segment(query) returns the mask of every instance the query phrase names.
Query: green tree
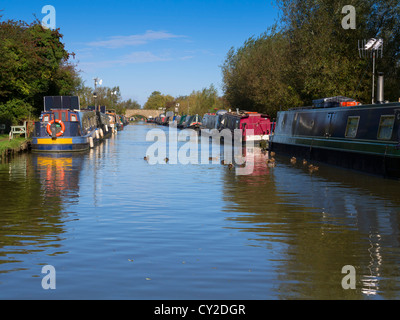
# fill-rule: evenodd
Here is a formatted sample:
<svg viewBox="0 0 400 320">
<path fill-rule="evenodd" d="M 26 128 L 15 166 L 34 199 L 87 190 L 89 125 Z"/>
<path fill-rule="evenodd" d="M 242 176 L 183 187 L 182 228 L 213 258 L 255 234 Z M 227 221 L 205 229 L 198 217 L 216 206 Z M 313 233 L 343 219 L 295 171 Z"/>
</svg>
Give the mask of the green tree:
<svg viewBox="0 0 400 320">
<path fill-rule="evenodd" d="M 75 66 L 69 63 L 70 53 L 65 50 L 65 45 L 61 42 L 62 36 L 58 30 L 43 29 L 39 21 L 28 24 L 22 21 L 0 21 L 0 103 L 3 114 L 12 114 L 12 122 L 16 123 L 32 111 L 37 116 L 43 109 L 43 95 L 70 95 L 79 84 L 80 80 Z M 27 109 L 23 112 L 15 111 L 23 107 Z"/>
<path fill-rule="evenodd" d="M 147 101 L 144 106 L 144 109 L 155 110 L 157 110 L 161 108 L 167 108 L 167 104 L 173 101 L 174 101 L 174 97 L 173 97 L 169 95 L 164 95 L 159 91 L 154 91 L 149 97 Z"/>
<path fill-rule="evenodd" d="M 278 4 L 281 12 L 281 19 L 277 25 L 258 37 L 249 38 L 242 47 L 230 50 L 222 67 L 225 97 L 233 108 L 237 108 L 269 113 L 273 116 L 278 110 L 311 104 L 313 99 L 341 95 L 357 98 L 361 103 L 371 103 L 372 60 L 360 58 L 358 50 L 358 40 L 380 37 L 385 40 L 384 58 L 377 61 L 377 70 L 385 73 L 385 92 L 387 100 L 397 100 L 400 95 L 399 77 L 400 73 L 399 57 L 400 53 L 400 2 L 392 0 L 353 0 L 349 1 L 339 0 L 278 0 Z M 356 29 L 343 29 L 342 24 L 343 15 L 342 8 L 346 5 L 353 5 L 356 9 Z"/>
</svg>

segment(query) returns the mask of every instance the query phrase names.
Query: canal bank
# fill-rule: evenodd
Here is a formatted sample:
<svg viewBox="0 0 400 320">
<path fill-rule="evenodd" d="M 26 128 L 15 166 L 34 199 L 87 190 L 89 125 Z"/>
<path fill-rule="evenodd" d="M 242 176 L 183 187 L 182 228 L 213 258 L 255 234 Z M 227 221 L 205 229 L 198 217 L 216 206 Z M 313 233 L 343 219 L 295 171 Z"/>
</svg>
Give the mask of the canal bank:
<svg viewBox="0 0 400 320">
<path fill-rule="evenodd" d="M 9 139 L 6 135 L 2 135 L 1 137 L 0 135 L 0 162 L 1 162 L 14 156 L 31 150 L 31 139 L 19 138 L 14 139 L 10 140 Z"/>
</svg>

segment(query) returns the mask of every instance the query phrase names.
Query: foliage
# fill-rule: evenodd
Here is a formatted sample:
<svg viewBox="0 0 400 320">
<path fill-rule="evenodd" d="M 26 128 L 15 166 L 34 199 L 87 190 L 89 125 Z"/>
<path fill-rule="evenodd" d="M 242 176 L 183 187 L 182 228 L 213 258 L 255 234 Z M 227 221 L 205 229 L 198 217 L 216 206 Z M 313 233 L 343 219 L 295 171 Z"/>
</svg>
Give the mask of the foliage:
<svg viewBox="0 0 400 320">
<path fill-rule="evenodd" d="M 371 103 L 372 59 L 361 59 L 357 48 L 359 40 L 382 36 L 385 42 L 384 58 L 377 61 L 377 71 L 385 72 L 385 93 L 387 99 L 396 100 L 400 95 L 399 77 L 400 67 L 399 63 L 400 33 L 400 5 L 398 1 L 388 0 L 373 1 L 369 0 L 278 0 L 278 4 L 282 14 L 279 24 L 258 37 L 249 38 L 242 47 L 230 50 L 222 67 L 225 97 L 234 108 L 266 112 L 275 115 L 278 110 L 311 104 L 313 99 L 341 95 L 353 97 L 364 103 Z M 353 5 L 356 9 L 356 29 L 343 29 L 342 24 L 343 15 L 342 8 L 346 5 Z"/>
<path fill-rule="evenodd" d="M 198 91 L 194 91 L 188 96 L 180 96 L 175 98 L 169 95 L 164 95 L 158 91 L 154 91 L 149 97 L 143 109 L 162 109 L 166 111 L 174 111 L 177 106 L 180 114 L 198 114 L 203 115 L 208 112 L 214 112 L 220 109 L 228 108 L 226 100 L 218 96 L 217 90 L 212 83 L 209 88 L 204 88 Z"/>
<path fill-rule="evenodd" d="M 22 21 L 9 20 L 0 22 L 0 111 L 3 117 L 14 123 L 20 121 L 32 112 L 38 115 L 43 108 L 43 95 L 70 95 L 78 85 L 80 80 L 74 65 L 68 62 L 70 55 L 61 41 L 62 37 L 58 30 L 52 30 L 43 28 L 38 20 L 28 25 Z"/>
<path fill-rule="evenodd" d="M 19 119 L 28 119 L 31 113 L 32 109 L 31 105 L 19 99 L 10 100 L 4 104 L 0 105 L 0 123 L 5 124 L 8 130 L 13 125 L 17 125 Z"/>
<path fill-rule="evenodd" d="M 156 110 L 165 108 L 167 103 L 170 103 L 174 101 L 173 97 L 169 95 L 165 95 L 161 94 L 162 93 L 158 91 L 154 91 L 149 97 L 147 101 L 144 106 L 144 109 L 151 110 Z"/>
</svg>

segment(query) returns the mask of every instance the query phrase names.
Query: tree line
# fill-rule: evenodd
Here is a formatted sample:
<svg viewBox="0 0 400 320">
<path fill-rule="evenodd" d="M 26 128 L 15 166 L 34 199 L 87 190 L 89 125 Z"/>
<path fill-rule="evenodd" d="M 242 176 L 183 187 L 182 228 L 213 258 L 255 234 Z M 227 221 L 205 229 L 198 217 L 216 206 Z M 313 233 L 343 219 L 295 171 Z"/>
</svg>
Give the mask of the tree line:
<svg viewBox="0 0 400 320">
<path fill-rule="evenodd" d="M 201 90 L 195 90 L 189 95 L 174 97 L 168 94 L 164 95 L 159 91 L 154 91 L 149 97 L 143 108 L 146 109 L 150 109 L 170 111 L 174 111 L 177 109 L 179 114 L 200 114 L 202 115 L 209 112 L 215 112 L 216 110 L 225 109 L 229 107 L 225 99 L 219 96 L 217 90 L 212 83 L 208 88 L 204 88 Z"/>
<path fill-rule="evenodd" d="M 219 97 L 213 85 L 200 91 L 194 91 L 188 96 L 174 98 L 156 91 L 152 93 L 144 107 L 151 109 L 165 108 L 170 110 L 179 103 L 181 113 L 198 113 L 202 114 L 219 109 L 236 109 L 266 113 L 275 118 L 278 111 L 296 107 L 311 106 L 313 100 L 327 97 L 344 96 L 356 99 L 363 104 L 371 103 L 372 89 L 372 59 L 370 55 L 363 57 L 358 50 L 360 41 L 372 38 L 382 38 L 384 42 L 383 56 L 376 59 L 376 71 L 385 73 L 385 98 L 390 101 L 398 101 L 400 94 L 400 2 L 396 0 L 275 0 L 280 12 L 278 20 L 262 34 L 248 38 L 240 48 L 232 47 L 227 53 L 221 68 L 223 80 L 223 97 Z M 350 5 L 355 8 L 354 20 L 355 28 L 343 28 L 343 20 L 348 17 L 343 12 L 343 8 Z"/>
<path fill-rule="evenodd" d="M 385 73 L 385 98 L 396 102 L 400 96 L 400 3 L 396 0 L 275 0 L 280 12 L 278 21 L 261 35 L 249 37 L 240 48 L 231 47 L 221 65 L 224 94 L 220 97 L 214 85 L 193 92 L 188 95 L 176 97 L 156 91 L 150 95 L 143 108 L 173 110 L 178 107 L 179 113 L 202 114 L 220 109 L 245 110 L 267 113 L 274 117 L 279 110 L 310 105 L 314 99 L 336 96 L 348 96 L 364 103 L 371 103 L 372 59 L 359 56 L 358 40 L 380 37 L 384 40 L 383 58 L 377 58 L 377 71 Z M 29 24 L 22 21 L 0 21 L 0 123 L 13 124 L 23 119 L 38 116 L 43 108 L 43 95 L 79 95 L 82 106 L 94 105 L 93 88 L 84 84 L 76 66 L 69 59 L 75 55 L 65 49 L 60 31 L 43 28 L 39 20 Z M 141 107 L 135 100 L 122 101 L 120 87 L 97 87 L 96 103 L 115 109 L 121 114 L 127 109 L 137 109 Z M 344 15 L 341 8 L 351 4 L 356 10 L 356 29 L 344 29 L 342 22 Z"/>
<path fill-rule="evenodd" d="M 43 109 L 43 96 L 76 95 L 80 97 L 82 108 L 94 104 L 93 89 L 86 86 L 80 76 L 77 66 L 70 61 L 76 55 L 67 51 L 62 40 L 63 36 L 59 29 L 53 30 L 43 28 L 39 20 L 29 23 L 11 20 L 3 21 L 0 14 L 0 124 L 4 124 L 8 127 L 21 121 L 38 117 Z M 118 87 L 111 88 L 101 87 L 97 91 L 98 104 L 109 106 L 113 105 L 116 110 L 121 113 L 130 108 L 141 108 L 137 102 L 132 100 L 123 101 Z M 118 92 L 112 96 L 111 92 Z"/>
<path fill-rule="evenodd" d="M 400 74 L 400 3 L 395 0 L 279 0 L 277 4 L 281 13 L 279 20 L 262 35 L 250 37 L 240 48 L 231 48 L 222 66 L 223 80 L 225 97 L 230 105 L 241 109 L 268 113 L 274 116 L 277 111 L 299 106 L 310 106 L 313 99 L 338 96 L 347 96 L 356 99 L 364 104 L 371 103 L 372 84 L 372 57 L 361 58 L 358 49 L 358 40 L 380 38 L 384 40 L 383 58 L 377 58 L 377 71 L 385 73 L 385 96 L 387 100 L 396 101 L 400 98 L 399 78 Z M 356 29 L 343 29 L 342 20 L 347 17 L 341 12 L 345 5 L 354 5 Z"/>
</svg>

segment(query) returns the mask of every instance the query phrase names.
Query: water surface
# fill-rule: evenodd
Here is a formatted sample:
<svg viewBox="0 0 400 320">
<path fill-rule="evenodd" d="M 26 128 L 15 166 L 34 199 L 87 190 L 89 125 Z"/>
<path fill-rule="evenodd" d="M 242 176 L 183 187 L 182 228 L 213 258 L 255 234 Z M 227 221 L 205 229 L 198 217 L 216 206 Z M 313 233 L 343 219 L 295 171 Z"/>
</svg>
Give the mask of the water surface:
<svg viewBox="0 0 400 320">
<path fill-rule="evenodd" d="M 167 163 L 151 165 L 143 159 L 151 143 L 146 141 L 147 131 L 156 128 L 168 132 L 168 128 L 140 124 L 128 126 L 116 136 L 87 153 L 55 156 L 39 154 L 26 154 L 0 166 L 0 299 L 7 299 L 314 299 L 399 299 L 399 263 L 400 257 L 399 234 L 400 182 L 380 178 L 320 164 L 318 171 L 311 174 L 303 163 L 291 164 L 288 157 L 277 155 L 277 167 L 269 168 L 266 163 L 266 156 L 257 150 L 253 175 L 237 176 L 233 170 L 218 163 L 184 165 Z M 44 265 L 53 265 L 56 271 L 56 290 L 43 290 L 41 283 L 44 276 L 41 272 Z M 346 264 L 356 268 L 356 290 L 344 290 L 341 284 L 344 275 L 340 272 Z"/>
</svg>

